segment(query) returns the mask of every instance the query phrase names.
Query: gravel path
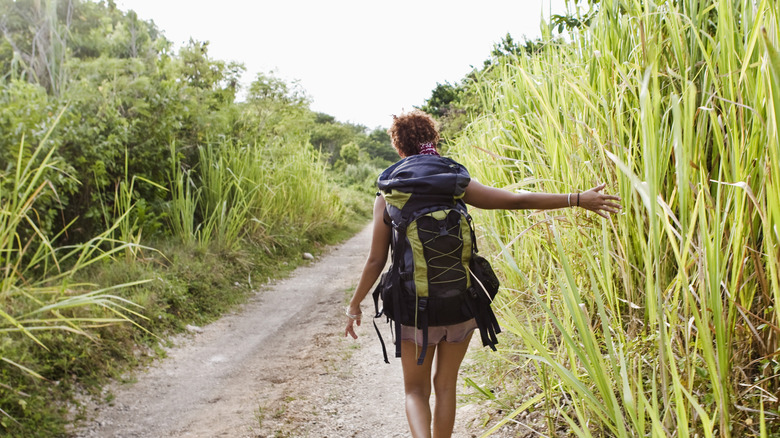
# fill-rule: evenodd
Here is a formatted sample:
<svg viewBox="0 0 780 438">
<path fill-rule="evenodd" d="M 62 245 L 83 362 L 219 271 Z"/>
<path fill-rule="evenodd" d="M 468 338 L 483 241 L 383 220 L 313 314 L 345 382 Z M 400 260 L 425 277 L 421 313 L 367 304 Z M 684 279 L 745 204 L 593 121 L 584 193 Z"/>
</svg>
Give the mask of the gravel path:
<svg viewBox="0 0 780 438">
<path fill-rule="evenodd" d="M 87 408 L 92 418 L 74 432 L 74 437 L 362 437 L 409 437 L 403 409 L 402 377 L 399 360 L 391 360 L 391 365 L 383 364 L 379 344 L 369 319 L 359 329 L 357 342 L 343 337 L 343 307 L 356 284 L 368 251 L 371 229 L 367 227 L 346 243 L 331 248 L 317 260 L 294 271 L 289 278 L 264 287 L 241 309 L 194 333 L 176 338 L 166 358 L 137 373 L 134 384 L 113 384 L 107 390 L 114 396 L 109 404 L 93 404 Z M 472 437 L 465 429 L 464 419 L 459 418 L 454 437 Z M 368 298 L 363 305 L 365 314 L 373 305 Z"/>
</svg>

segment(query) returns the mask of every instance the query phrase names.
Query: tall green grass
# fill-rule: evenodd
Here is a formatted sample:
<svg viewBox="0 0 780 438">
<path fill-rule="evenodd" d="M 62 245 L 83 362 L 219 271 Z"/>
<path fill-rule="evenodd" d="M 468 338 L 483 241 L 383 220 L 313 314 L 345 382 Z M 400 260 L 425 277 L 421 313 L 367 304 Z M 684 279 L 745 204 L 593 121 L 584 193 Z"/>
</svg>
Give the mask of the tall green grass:
<svg viewBox="0 0 780 438">
<path fill-rule="evenodd" d="M 61 176 L 53 157 L 57 148 L 47 145 L 48 134 L 37 147 L 31 148 L 22 139 L 14 166 L 8 171 L 0 173 L 0 257 L 3 267 L 0 279 L 0 333 L 3 337 L 0 359 L 4 377 L 20 373 L 32 379 L 46 379 L 25 363 L 25 348 L 20 346 L 25 340 L 42 349 L 50 349 L 42 339 L 42 333 L 61 332 L 90 337 L 90 328 L 128 321 L 133 317 L 145 318 L 137 312 L 138 306 L 115 293 L 116 289 L 145 283 L 143 279 L 127 284 L 100 287 L 96 285 L 75 283 L 73 279 L 77 273 L 92 265 L 112 258 L 131 248 L 132 244 L 117 242 L 113 237 L 121 225 L 121 220 L 116 222 L 103 233 L 84 243 L 72 246 L 58 246 L 56 240 L 66 231 L 66 227 L 56 236 L 47 236 L 38 225 L 41 212 L 36 210 L 36 203 L 42 196 L 56 196 L 49 179 Z M 21 404 L 25 394 L 1 381 L 2 387 L 18 397 Z M 10 417 L 8 413 L 0 409 L 0 414 Z"/>
<path fill-rule="evenodd" d="M 148 281 L 131 275 L 153 271 L 140 266 L 128 273 L 114 272 L 113 266 L 121 256 L 124 266 L 136 261 L 147 238 L 135 214 L 139 202 L 136 184 L 150 184 L 165 191 L 159 184 L 126 171 L 124 180 L 117 182 L 113 198 L 103 204 L 106 228 L 101 234 L 82 244 L 63 246 L 59 241 L 70 225 L 66 223 L 58 234 L 51 237 L 40 227 L 38 205 L 49 205 L 57 195 L 51 180 L 66 177 L 56 159 L 57 147 L 44 136 L 36 148 L 21 140 L 16 161 L 0 174 L 0 274 L 0 391 L 6 412 L 0 407 L 0 428 L 7 430 L 28 430 L 41 413 L 29 411 L 24 399 L 39 401 L 41 395 L 34 381 L 44 381 L 69 367 L 86 352 L 76 347 L 64 351 L 50 350 L 50 343 L 62 346 L 72 334 L 93 339 L 95 348 L 114 348 L 99 345 L 106 339 L 100 329 L 113 324 L 130 322 L 148 333 L 145 322 L 150 314 L 158 317 L 147 326 L 165 326 L 156 320 L 166 317 L 166 309 L 185 319 L 179 312 L 198 312 L 197 305 L 178 306 L 177 300 L 209 305 L 210 296 L 186 296 L 186 293 L 213 295 L 215 300 L 235 299 L 236 292 L 219 295 L 199 284 L 179 285 L 163 272 L 155 285 L 139 287 Z M 242 260 L 235 255 L 246 251 L 248 241 L 264 246 L 287 245 L 298 248 L 306 241 L 315 241 L 347 220 L 345 208 L 329 180 L 323 162 L 308 144 L 280 143 L 265 147 L 242 145 L 225 141 L 199 147 L 200 165 L 193 169 L 184 169 L 172 144 L 173 164 L 170 171 L 171 228 L 186 248 L 196 245 Z M 94 276 L 107 279 L 107 285 L 87 284 L 75 279 Z M 126 297 L 150 305 L 144 309 Z M 186 277 L 197 283 L 203 276 Z M 225 260 L 216 260 L 212 266 L 219 266 Z M 117 291 L 129 287 L 133 292 Z M 167 289 L 158 295 L 159 287 Z"/>
<path fill-rule="evenodd" d="M 242 238 L 264 245 L 273 244 L 283 238 L 315 237 L 324 230 L 338 225 L 346 219 L 344 206 L 329 181 L 324 162 L 310 146 L 293 142 L 282 146 L 240 145 L 230 140 L 199 147 L 200 166 L 187 171 L 182 170 L 178 160 L 174 160 L 170 183 L 172 191 L 171 216 L 171 229 L 185 241 L 198 242 L 203 248 L 213 244 L 225 248 L 235 247 Z"/>
<path fill-rule="evenodd" d="M 780 23 L 776 1 L 671 1 L 604 0 L 591 27 L 573 35 L 571 43 L 551 43 L 536 56 L 513 59 L 481 79 L 480 88 L 486 115 L 473 122 L 454 149 L 475 177 L 486 183 L 513 189 L 571 192 L 608 182 L 607 190 L 623 197 L 623 212 L 607 221 L 574 209 L 541 213 L 481 212 L 482 233 L 495 243 L 506 287 L 498 306 L 505 328 L 518 339 L 518 345 L 505 345 L 502 350 L 508 361 L 529 360 L 537 364 L 538 385 L 551 406 L 560 406 L 547 416 L 550 429 L 564 425 L 579 436 L 762 436 L 780 431 L 780 360 L 778 356 L 780 279 L 780 186 L 778 125 L 780 61 L 777 52 Z"/>
</svg>

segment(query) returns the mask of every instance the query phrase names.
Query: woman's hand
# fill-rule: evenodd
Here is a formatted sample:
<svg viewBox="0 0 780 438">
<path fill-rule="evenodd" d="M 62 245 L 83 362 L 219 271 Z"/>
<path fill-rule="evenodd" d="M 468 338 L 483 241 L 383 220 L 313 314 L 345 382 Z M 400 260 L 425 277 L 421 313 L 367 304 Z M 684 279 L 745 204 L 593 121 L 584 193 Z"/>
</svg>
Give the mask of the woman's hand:
<svg viewBox="0 0 780 438">
<path fill-rule="evenodd" d="M 357 339 L 358 337 L 354 330 L 354 324 L 361 325 L 362 312 L 359 307 L 355 308 L 351 306 L 346 309 L 346 315 L 348 319 L 345 331 L 345 337 L 349 335 L 353 337 L 353 339 Z"/>
<path fill-rule="evenodd" d="M 607 213 L 616 213 L 622 208 L 618 202 L 622 200 L 619 196 L 609 195 L 600 192 L 606 187 L 606 182 L 600 185 L 579 194 L 579 207 L 592 211 L 605 218 L 609 218 Z M 571 197 L 572 206 L 575 206 L 574 193 Z"/>
</svg>

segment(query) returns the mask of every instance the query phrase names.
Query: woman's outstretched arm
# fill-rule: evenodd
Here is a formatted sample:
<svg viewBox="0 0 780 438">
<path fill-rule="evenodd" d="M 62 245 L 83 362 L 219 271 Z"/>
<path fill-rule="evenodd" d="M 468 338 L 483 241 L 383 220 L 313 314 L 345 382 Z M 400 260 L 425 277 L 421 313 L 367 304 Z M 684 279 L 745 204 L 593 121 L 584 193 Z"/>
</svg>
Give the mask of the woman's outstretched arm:
<svg viewBox="0 0 780 438">
<path fill-rule="evenodd" d="M 601 193 L 607 184 L 603 184 L 581 193 L 562 194 L 525 192 L 517 193 L 502 189 L 491 187 L 472 180 L 465 190 L 464 201 L 475 207 L 485 209 L 553 209 L 571 207 L 580 207 L 594 212 L 607 219 L 609 213 L 617 213 L 621 207 L 619 203 L 620 197 Z"/>
</svg>

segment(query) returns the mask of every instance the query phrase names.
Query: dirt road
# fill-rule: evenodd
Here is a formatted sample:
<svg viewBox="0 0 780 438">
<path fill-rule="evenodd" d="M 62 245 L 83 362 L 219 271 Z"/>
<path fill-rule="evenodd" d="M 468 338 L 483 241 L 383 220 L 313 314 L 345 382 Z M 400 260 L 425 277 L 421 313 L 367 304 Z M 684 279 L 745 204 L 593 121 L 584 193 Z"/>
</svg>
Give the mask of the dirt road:
<svg viewBox="0 0 780 438">
<path fill-rule="evenodd" d="M 359 341 L 343 338 L 344 304 L 356 284 L 369 247 L 370 227 L 345 243 L 331 248 L 317 260 L 296 270 L 289 278 L 264 287 L 241 309 L 194 333 L 174 339 L 176 346 L 168 351 L 168 357 L 137 373 L 135 383 L 106 388 L 114 396 L 109 404 L 89 406 L 92 417 L 74 436 L 83 438 L 106 437 L 408 437 L 404 414 L 400 362 L 394 359 L 389 366 L 382 362 L 379 344 L 369 318 L 359 329 Z M 456 437 L 470 437 L 461 418 L 456 427 Z M 368 298 L 362 307 L 367 315 L 374 307 Z"/>
</svg>

